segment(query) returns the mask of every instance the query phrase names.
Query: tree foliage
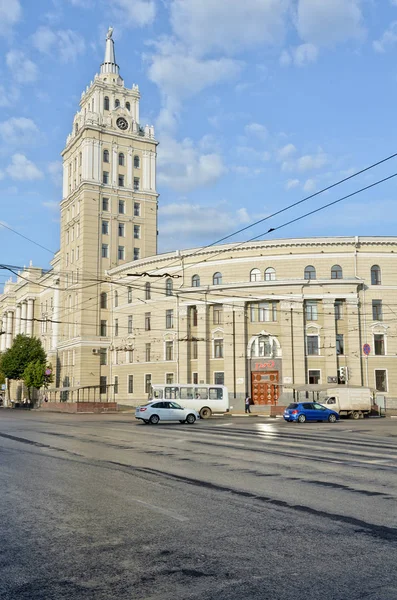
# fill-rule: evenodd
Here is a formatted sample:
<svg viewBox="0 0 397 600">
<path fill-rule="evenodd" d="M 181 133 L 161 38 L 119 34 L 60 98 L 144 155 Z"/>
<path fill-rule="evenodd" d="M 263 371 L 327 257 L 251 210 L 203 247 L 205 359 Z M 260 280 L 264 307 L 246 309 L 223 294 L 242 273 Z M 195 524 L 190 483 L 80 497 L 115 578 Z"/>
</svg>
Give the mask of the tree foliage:
<svg viewBox="0 0 397 600">
<path fill-rule="evenodd" d="M 33 388 L 39 389 L 44 384 L 46 376 L 45 375 L 45 365 L 39 360 L 29 363 L 26 367 L 23 374 L 23 379 L 25 384 L 28 389 Z"/>
<path fill-rule="evenodd" d="M 30 363 L 40 363 L 42 366 L 43 376 L 46 363 L 46 354 L 39 339 L 32 337 L 28 337 L 22 334 L 18 334 L 15 338 L 11 347 L 2 354 L 0 361 L 0 369 L 7 378 L 16 380 L 23 379 L 25 370 Z"/>
</svg>

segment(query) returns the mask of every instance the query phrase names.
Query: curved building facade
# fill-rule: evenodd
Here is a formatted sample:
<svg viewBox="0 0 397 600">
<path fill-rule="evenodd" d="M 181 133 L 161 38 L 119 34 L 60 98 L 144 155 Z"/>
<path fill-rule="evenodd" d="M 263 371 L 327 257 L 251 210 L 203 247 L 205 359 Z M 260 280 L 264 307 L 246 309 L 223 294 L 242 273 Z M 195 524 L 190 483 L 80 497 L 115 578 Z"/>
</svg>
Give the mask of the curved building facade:
<svg viewBox="0 0 397 600">
<path fill-rule="evenodd" d="M 126 88 L 116 61 L 111 28 L 106 39 L 105 58 L 99 72 L 83 92 L 63 153 L 63 193 L 60 202 L 60 248 L 47 271 L 31 266 L 20 271 L 6 283 L 0 299 L 0 351 L 8 350 L 17 334 L 40 337 L 54 370 L 54 388 L 72 402 L 82 390 L 92 390 L 97 399 L 115 398 L 118 402 L 132 405 L 143 401 L 151 383 L 224 383 L 238 402 L 248 392 L 257 405 L 276 404 L 288 399 L 293 385 L 346 383 L 372 387 L 388 398 L 389 405 L 397 396 L 397 300 L 397 237 L 343 237 L 260 241 L 192 249 L 157 255 L 157 201 L 156 175 L 157 143 L 152 126 L 140 124 L 140 94 L 137 84 Z"/>
</svg>

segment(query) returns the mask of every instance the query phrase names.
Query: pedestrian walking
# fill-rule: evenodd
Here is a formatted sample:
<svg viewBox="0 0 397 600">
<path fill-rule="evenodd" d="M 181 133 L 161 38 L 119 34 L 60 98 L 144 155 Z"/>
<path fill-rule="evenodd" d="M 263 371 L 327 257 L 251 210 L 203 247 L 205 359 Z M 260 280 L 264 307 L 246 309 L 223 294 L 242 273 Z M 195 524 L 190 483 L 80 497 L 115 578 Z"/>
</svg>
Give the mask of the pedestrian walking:
<svg viewBox="0 0 397 600">
<path fill-rule="evenodd" d="M 245 413 L 251 413 L 250 408 L 251 403 L 251 399 L 248 394 L 245 400 Z"/>
</svg>

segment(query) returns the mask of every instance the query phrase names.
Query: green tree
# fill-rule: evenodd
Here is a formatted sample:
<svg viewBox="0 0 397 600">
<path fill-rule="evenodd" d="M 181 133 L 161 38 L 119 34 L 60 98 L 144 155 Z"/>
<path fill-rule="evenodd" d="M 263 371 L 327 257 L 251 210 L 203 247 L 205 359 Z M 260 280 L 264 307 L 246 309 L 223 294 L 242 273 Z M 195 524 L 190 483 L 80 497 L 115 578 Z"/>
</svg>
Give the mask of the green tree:
<svg viewBox="0 0 397 600">
<path fill-rule="evenodd" d="M 39 339 L 32 337 L 28 337 L 22 334 L 18 334 L 15 338 L 11 347 L 2 354 L 0 361 L 0 370 L 6 378 L 16 380 L 23 379 L 25 370 L 29 364 L 39 362 L 43 367 L 43 375 L 45 370 L 46 360 L 46 354 Z"/>
<path fill-rule="evenodd" d="M 28 389 L 32 388 L 36 388 L 38 389 L 44 385 L 46 379 L 45 372 L 46 366 L 39 360 L 34 361 L 36 362 L 31 362 L 27 365 L 23 374 L 23 379 L 25 384 Z"/>
</svg>

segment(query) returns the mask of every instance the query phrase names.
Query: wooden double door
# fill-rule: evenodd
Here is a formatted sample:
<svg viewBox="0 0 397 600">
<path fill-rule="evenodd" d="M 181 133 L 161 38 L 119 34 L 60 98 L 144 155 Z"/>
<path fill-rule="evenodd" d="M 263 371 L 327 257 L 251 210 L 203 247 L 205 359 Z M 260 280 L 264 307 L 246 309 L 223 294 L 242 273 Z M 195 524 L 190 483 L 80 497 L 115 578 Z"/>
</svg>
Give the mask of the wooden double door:
<svg viewBox="0 0 397 600">
<path fill-rule="evenodd" d="M 277 405 L 279 396 L 279 371 L 263 372 L 257 372 L 251 372 L 251 391 L 253 403 L 257 405 Z"/>
</svg>

